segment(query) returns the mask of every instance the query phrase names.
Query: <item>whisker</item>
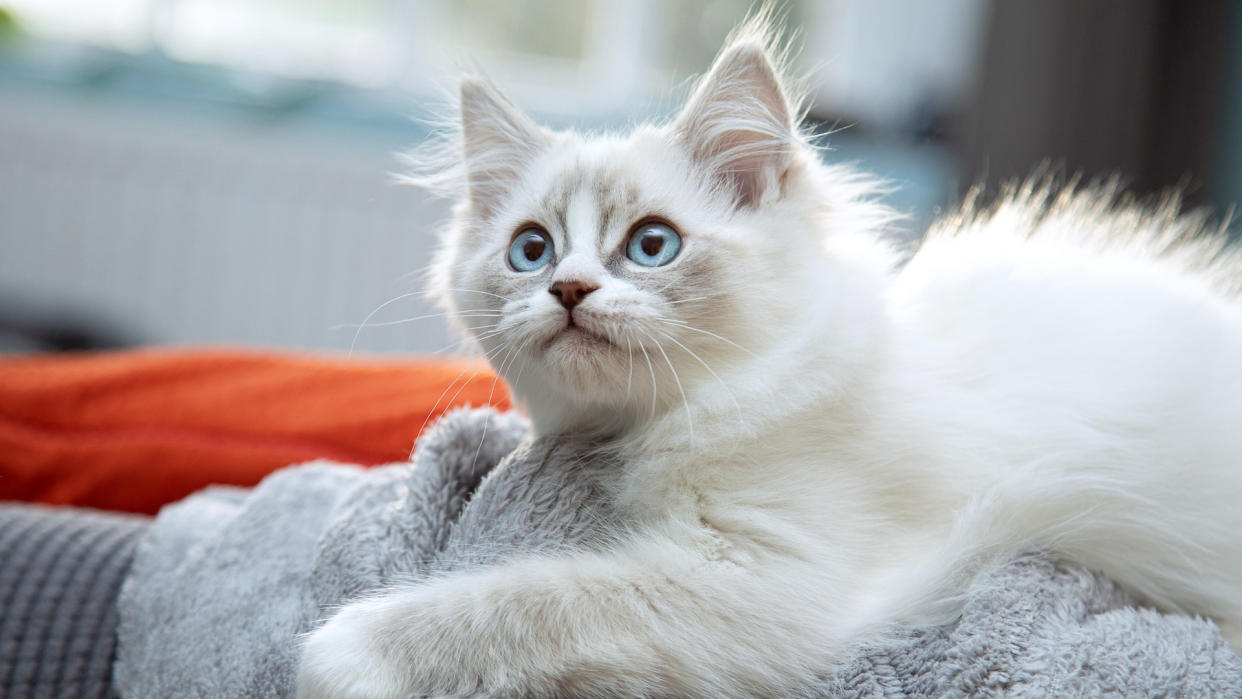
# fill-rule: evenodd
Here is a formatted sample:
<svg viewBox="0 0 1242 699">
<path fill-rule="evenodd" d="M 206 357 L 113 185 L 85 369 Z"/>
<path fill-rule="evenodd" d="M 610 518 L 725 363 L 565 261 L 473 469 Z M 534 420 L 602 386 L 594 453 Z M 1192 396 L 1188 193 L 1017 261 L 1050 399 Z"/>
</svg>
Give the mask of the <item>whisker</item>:
<svg viewBox="0 0 1242 699">
<path fill-rule="evenodd" d="M 347 357 L 351 357 L 362 329 L 379 311 L 388 306 L 401 300 L 424 294 L 425 292 L 410 292 L 393 298 L 379 305 L 366 316 L 359 327 L 356 330 L 351 342 Z"/>
<path fill-rule="evenodd" d="M 681 394 L 685 408 L 687 417 L 691 449 L 693 451 L 695 442 L 693 418 L 686 393 L 674 366 L 659 341 L 652 338 L 657 348 L 663 356 L 668 365 Z"/>
<path fill-rule="evenodd" d="M 658 295 L 660 294 L 672 286 L 676 281 L 676 279 L 669 279 L 671 280 L 651 293 Z"/>
<path fill-rule="evenodd" d="M 437 399 L 432 408 L 428 413 L 418 431 L 420 435 L 426 427 L 431 418 L 439 407 L 440 403 L 462 375 L 469 371 L 470 367 L 467 366 L 453 378 Z M 466 379 L 449 400 L 446 406 L 451 405 L 457 397 L 482 369 L 482 366 L 478 366 L 470 376 Z"/>
<path fill-rule="evenodd" d="M 434 314 L 398 321 L 391 321 L 383 323 L 371 324 L 371 320 L 378 312 L 392 304 L 405 299 L 426 296 L 433 293 L 438 293 L 438 290 L 425 289 L 401 294 L 381 304 L 371 311 L 356 328 L 346 357 L 351 357 L 362 329 L 368 327 L 381 327 L 419 320 L 433 318 L 445 313 Z M 513 302 L 510 298 L 496 293 L 474 289 L 453 287 L 444 290 L 453 292 L 480 294 L 500 299 L 506 302 Z M 334 330 L 355 326 L 349 325 L 343 325 L 330 328 Z M 488 309 L 470 309 L 459 313 L 466 313 Z"/>
<path fill-rule="evenodd" d="M 481 290 L 454 287 L 443 289 L 443 291 L 481 294 L 501 299 L 509 302 L 513 299 L 494 293 Z M 436 289 L 425 289 L 420 291 L 411 292 L 411 295 L 424 296 L 441 293 L 441 290 Z M 401 276 L 404 280 L 413 274 L 417 274 L 418 270 Z"/>
<path fill-rule="evenodd" d="M 501 335 L 509 331 L 509 328 L 502 328 L 500 323 L 492 324 L 491 329 L 477 336 L 477 340 L 481 341 L 489 339 L 498 335 Z"/>
<path fill-rule="evenodd" d="M 660 320 L 666 323 L 672 324 L 690 331 L 697 332 L 714 338 L 727 343 L 736 348 L 748 354 L 755 359 L 763 359 L 758 355 L 733 341 L 712 332 L 697 328 L 679 320 L 661 317 Z"/>
<path fill-rule="evenodd" d="M 734 405 L 739 424 L 739 429 L 744 430 L 745 426 L 745 420 L 740 405 L 736 399 L 728 384 L 698 355 L 676 339 L 667 333 L 660 333 L 667 339 L 674 343 L 702 365 L 722 386 Z"/>
<path fill-rule="evenodd" d="M 633 355 L 632 342 L 629 336 L 626 336 L 627 344 L 627 351 L 629 362 L 629 369 L 627 379 L 627 388 L 625 402 L 627 405 L 631 394 L 633 371 Z"/>
<path fill-rule="evenodd" d="M 517 358 L 531 340 L 529 337 L 525 342 L 514 351 L 510 355 L 504 366 L 498 368 L 486 404 L 490 407 L 497 384 L 504 372 L 506 367 Z M 475 469 L 490 423 L 490 411 L 486 416 L 478 447 L 472 461 L 471 470 Z"/>
<path fill-rule="evenodd" d="M 446 352 L 456 347 L 462 346 L 475 340 L 473 337 L 462 337 L 462 338 L 443 346 L 440 348 L 432 352 L 433 355 L 438 355 Z"/>
<path fill-rule="evenodd" d="M 644 357 L 648 364 L 651 380 L 651 396 L 650 419 L 654 419 L 656 411 L 657 384 L 654 370 L 650 355 L 646 348 L 639 345 Z M 649 339 L 651 334 L 647 333 Z"/>
<path fill-rule="evenodd" d="M 493 368 L 499 367 L 507 356 L 516 341 L 516 337 L 510 337 L 505 339 L 497 346 L 491 350 L 484 348 L 485 355 Z"/>
<path fill-rule="evenodd" d="M 498 294 L 480 290 L 460 288 L 449 288 L 445 291 L 468 293 L 473 293 L 482 294 L 504 300 L 507 302 L 512 302 L 511 298 Z"/>
<path fill-rule="evenodd" d="M 336 330 L 348 328 L 356 329 L 386 327 L 415 322 L 450 315 L 447 311 L 442 311 L 413 317 L 390 321 L 358 324 L 341 324 L 330 326 L 329 330 Z M 501 311 L 479 310 L 472 310 L 455 313 L 451 315 L 462 317 L 494 317 L 503 315 Z"/>
<path fill-rule="evenodd" d="M 708 300 L 714 297 L 716 295 L 706 295 L 702 296 L 685 299 L 679 299 L 671 301 L 665 301 L 665 305 L 674 305 Z"/>
</svg>

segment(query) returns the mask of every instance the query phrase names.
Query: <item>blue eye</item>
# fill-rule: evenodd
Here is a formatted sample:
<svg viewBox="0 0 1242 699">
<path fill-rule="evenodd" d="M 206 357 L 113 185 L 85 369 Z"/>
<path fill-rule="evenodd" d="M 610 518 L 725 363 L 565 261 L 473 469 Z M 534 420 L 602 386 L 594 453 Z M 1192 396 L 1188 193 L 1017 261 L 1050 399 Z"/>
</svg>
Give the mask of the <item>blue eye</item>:
<svg viewBox="0 0 1242 699">
<path fill-rule="evenodd" d="M 649 222 L 640 226 L 632 233 L 627 245 L 626 251 L 629 258 L 640 265 L 651 267 L 658 267 L 670 263 L 677 255 L 680 249 L 682 240 L 679 234 L 669 225 L 658 222 Z"/>
<path fill-rule="evenodd" d="M 520 272 L 533 272 L 545 266 L 553 259 L 553 243 L 548 233 L 539 228 L 531 227 L 523 230 L 515 237 L 509 248 L 508 259 L 513 269 Z"/>
</svg>

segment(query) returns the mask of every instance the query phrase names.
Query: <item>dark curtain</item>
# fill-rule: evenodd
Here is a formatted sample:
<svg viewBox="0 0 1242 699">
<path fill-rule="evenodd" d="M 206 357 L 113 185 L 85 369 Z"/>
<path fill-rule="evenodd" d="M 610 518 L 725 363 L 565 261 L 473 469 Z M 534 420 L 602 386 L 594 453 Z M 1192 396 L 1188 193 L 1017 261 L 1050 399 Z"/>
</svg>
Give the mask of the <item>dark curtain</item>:
<svg viewBox="0 0 1242 699">
<path fill-rule="evenodd" d="M 1229 87 L 1230 34 L 1238 16 L 1238 3 L 1222 0 L 1000 0 L 991 4 L 978 82 L 954 137 L 966 183 L 984 183 L 993 194 L 999 183 L 1026 176 L 1042 162 L 1049 162 L 1060 172 L 1094 177 L 1119 173 L 1129 189 L 1140 194 L 1158 192 L 1171 186 L 1184 186 L 1189 204 L 1227 205 L 1213 179 L 1222 177 L 1218 143 L 1232 131 L 1226 108 Z"/>
</svg>

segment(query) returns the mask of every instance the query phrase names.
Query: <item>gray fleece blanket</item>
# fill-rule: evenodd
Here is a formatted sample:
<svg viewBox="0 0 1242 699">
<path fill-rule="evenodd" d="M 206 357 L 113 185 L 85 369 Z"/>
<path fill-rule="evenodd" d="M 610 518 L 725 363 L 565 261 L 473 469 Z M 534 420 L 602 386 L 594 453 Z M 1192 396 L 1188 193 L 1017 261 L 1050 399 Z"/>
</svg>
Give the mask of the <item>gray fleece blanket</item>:
<svg viewBox="0 0 1242 699">
<path fill-rule="evenodd" d="M 486 411 L 452 413 L 419 442 L 414 463 L 368 469 L 317 462 L 276 472 L 252 491 L 212 489 L 165 508 L 140 544 L 119 600 L 119 649 L 114 671 L 116 689 L 125 697 L 229 696 L 278 697 L 292 695 L 299 637 L 334 607 L 376 588 L 434 572 L 490 564 L 515 553 L 591 544 L 617 519 L 601 495 L 599 477 L 611 464 L 581 460 L 584 444 L 524 439 L 526 424 L 518 417 Z M 884 697 L 994 695 L 1017 696 L 1242 696 L 1242 661 L 1209 622 L 1137 607 L 1120 589 L 1093 574 L 1031 555 L 994 572 L 994 583 L 980 586 L 955 624 L 913 636 L 900 646 L 861 655 L 852 665 L 806 690 L 806 696 Z"/>
</svg>

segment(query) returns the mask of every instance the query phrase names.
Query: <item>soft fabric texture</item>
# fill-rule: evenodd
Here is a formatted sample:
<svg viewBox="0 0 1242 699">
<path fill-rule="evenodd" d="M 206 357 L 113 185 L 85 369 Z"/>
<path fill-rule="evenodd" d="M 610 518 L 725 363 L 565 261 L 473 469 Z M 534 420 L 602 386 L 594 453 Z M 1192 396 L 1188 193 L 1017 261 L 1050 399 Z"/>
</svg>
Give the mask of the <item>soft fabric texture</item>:
<svg viewBox="0 0 1242 699">
<path fill-rule="evenodd" d="M 320 458 L 370 465 L 406 459 L 420 428 L 454 405 L 508 405 L 508 389 L 485 364 L 459 360 L 383 360 L 218 350 L 155 350 L 92 354 L 35 356 L 0 360 L 0 500 L 18 500 L 147 513 L 211 484 L 254 485 L 265 475 L 288 464 Z"/>
<path fill-rule="evenodd" d="M 149 524 L 150 518 L 73 509 L 12 505 L 0 507 L 0 696 L 16 699 L 26 697 L 75 697 L 85 699 L 110 697 L 117 622 L 116 599 L 129 566 L 136 543 Z"/>
<path fill-rule="evenodd" d="M 215 488 L 164 510 L 140 547 L 119 603 L 121 622 L 116 678 L 122 696 L 288 696 L 292 691 L 300 637 L 337 606 L 368 592 L 437 572 L 490 564 L 521 552 L 597 545 L 618 523 L 600 488 L 610 464 L 582 459 L 586 445 L 548 440 L 522 442 L 526 424 L 515 416 L 477 411 L 454 413 L 421 440 L 413 467 L 401 464 L 370 470 L 321 462 L 284 470 L 269 477 L 252 492 Z M 975 589 L 958 622 L 863 656 L 836 675 L 806 689 L 807 696 L 1048 695 L 1240 695 L 1242 662 L 1209 622 L 1137 608 L 1111 584 L 1087 572 L 1033 557 L 1018 560 Z"/>
<path fill-rule="evenodd" d="M 1000 696 L 1041 697 L 1076 696 L 1152 697 L 1157 696 L 1242 696 L 1242 660 L 1210 622 L 1133 606 L 1133 600 L 1111 583 L 1080 568 L 1060 565 L 1039 557 L 1024 557 L 997 571 L 973 592 L 957 623 L 927 633 L 893 650 L 865 654 L 826 685 L 826 694 L 853 697 Z"/>
</svg>

